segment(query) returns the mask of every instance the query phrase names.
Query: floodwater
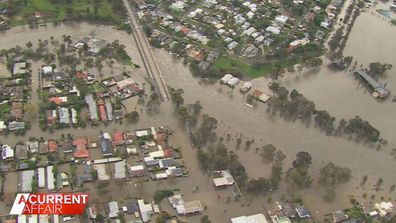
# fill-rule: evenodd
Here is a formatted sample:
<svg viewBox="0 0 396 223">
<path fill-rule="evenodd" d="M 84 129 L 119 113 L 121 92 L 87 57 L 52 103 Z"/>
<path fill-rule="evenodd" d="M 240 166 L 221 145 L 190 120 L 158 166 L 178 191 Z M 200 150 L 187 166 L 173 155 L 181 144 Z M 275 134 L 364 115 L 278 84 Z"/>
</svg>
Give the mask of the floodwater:
<svg viewBox="0 0 396 223">
<path fill-rule="evenodd" d="M 388 193 L 389 186 L 396 183 L 396 172 L 394 168 L 394 159 L 389 153 L 395 143 L 396 134 L 393 130 L 396 126 L 393 117 L 395 104 L 389 99 L 383 102 L 378 102 L 347 72 L 332 72 L 324 66 L 319 73 L 313 74 L 307 72 L 287 74 L 279 81 L 291 90 L 295 88 L 316 103 L 317 108 L 326 109 L 338 119 L 351 117 L 358 115 L 367 120 L 381 131 L 383 137 L 390 142 L 379 151 L 343 138 L 326 136 L 313 126 L 307 126 L 297 121 L 288 121 L 268 113 L 266 104 L 258 104 L 257 108 L 250 108 L 244 105 L 244 97 L 237 88 L 233 90 L 223 85 L 208 85 L 200 84 L 198 79 L 193 77 L 187 67 L 179 60 L 162 50 L 155 50 L 154 54 L 167 84 L 175 88 L 183 88 L 186 103 L 192 103 L 199 99 L 204 108 L 203 112 L 215 117 L 219 122 L 218 135 L 225 137 L 229 133 L 232 139 L 225 144 L 238 154 L 250 177 L 268 177 L 271 168 L 270 164 L 264 163 L 254 149 L 270 143 L 287 154 L 284 169 L 289 168 L 297 151 L 307 151 L 313 156 L 312 173 L 316 182 L 320 168 L 330 161 L 342 166 L 348 167 L 352 170 L 353 178 L 349 183 L 338 187 L 336 200 L 332 203 L 324 203 L 321 198 L 322 192 L 315 182 L 312 189 L 294 192 L 301 195 L 308 206 L 318 218 L 333 210 L 350 207 L 348 195 L 359 197 L 365 192 L 370 196 L 373 192 L 371 185 L 364 188 L 357 187 L 363 175 L 368 175 L 368 184 L 374 184 L 379 177 L 384 178 L 384 190 L 377 195 L 376 200 L 381 196 L 394 199 L 394 195 Z M 168 102 L 162 104 L 160 115 L 148 116 L 144 111 L 138 124 L 130 124 L 125 121 L 121 124 L 112 123 L 107 127 L 102 126 L 95 129 L 62 130 L 54 133 L 33 133 L 42 135 L 46 138 L 55 137 L 71 132 L 75 134 L 88 135 L 98 134 L 100 130 L 133 129 L 151 126 L 166 125 L 176 130 L 175 136 L 172 142 L 175 146 L 181 146 L 185 162 L 190 169 L 190 177 L 182 179 L 146 183 L 139 193 L 149 200 L 158 188 L 182 188 L 187 200 L 200 199 L 208 208 L 208 214 L 213 222 L 226 222 L 233 216 L 263 212 L 267 197 L 257 197 L 253 199 L 246 195 L 242 201 L 226 203 L 226 198 L 231 195 L 231 191 L 218 191 L 214 189 L 207 174 L 200 171 L 196 158 L 196 150 L 191 147 L 183 130 L 174 116 L 172 105 Z M 345 56 L 351 55 L 358 63 L 367 66 L 369 62 L 380 61 L 395 64 L 394 57 L 395 44 L 390 41 L 395 36 L 395 28 L 375 16 L 365 13 L 357 19 L 344 52 Z M 122 32 L 116 31 L 108 27 L 82 24 L 77 26 L 66 26 L 42 28 L 35 30 L 17 28 L 0 35 L 2 46 L 23 45 L 29 40 L 48 39 L 51 35 L 61 39 L 63 34 L 79 37 L 90 35 L 111 41 L 117 39 L 124 44 L 133 61 L 138 64 L 142 64 L 132 37 Z M 386 82 L 389 89 L 396 88 L 395 67 L 382 82 Z M 254 88 L 265 89 L 270 80 L 263 78 L 252 80 Z M 14 143 L 23 138 L 10 136 L 1 140 L 6 143 Z M 243 146 L 246 139 L 254 139 L 255 143 L 247 150 Z M 240 149 L 235 149 L 236 139 L 242 134 L 243 143 Z M 278 199 L 287 189 L 283 187 L 279 191 L 270 195 Z M 193 222 L 199 222 L 199 217 L 188 218 Z M 193 186 L 199 186 L 198 192 L 192 193 Z M 374 33 L 382 33 L 374 38 Z"/>
</svg>

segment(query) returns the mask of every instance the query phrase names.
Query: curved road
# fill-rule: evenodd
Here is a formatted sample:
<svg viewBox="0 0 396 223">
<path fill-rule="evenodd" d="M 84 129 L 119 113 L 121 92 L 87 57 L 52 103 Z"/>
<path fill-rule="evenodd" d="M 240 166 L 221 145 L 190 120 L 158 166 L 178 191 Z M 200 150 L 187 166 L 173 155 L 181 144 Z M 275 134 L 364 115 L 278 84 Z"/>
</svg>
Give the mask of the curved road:
<svg viewBox="0 0 396 223">
<path fill-rule="evenodd" d="M 152 79 L 157 92 L 160 96 L 163 101 L 169 101 L 169 95 L 167 87 L 165 81 L 162 76 L 161 72 L 157 63 L 154 57 L 148 41 L 140 26 L 135 17 L 127 0 L 123 0 L 125 6 L 129 15 L 130 20 L 130 24 L 132 28 L 132 31 L 135 41 L 137 44 L 142 60 L 150 78 Z"/>
</svg>

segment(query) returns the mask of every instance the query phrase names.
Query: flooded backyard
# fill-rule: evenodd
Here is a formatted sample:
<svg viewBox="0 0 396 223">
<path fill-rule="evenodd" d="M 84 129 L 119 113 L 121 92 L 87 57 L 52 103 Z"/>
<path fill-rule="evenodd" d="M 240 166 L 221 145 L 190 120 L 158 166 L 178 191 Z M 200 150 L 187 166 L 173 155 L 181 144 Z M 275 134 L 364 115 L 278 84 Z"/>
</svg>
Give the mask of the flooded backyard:
<svg viewBox="0 0 396 223">
<path fill-rule="evenodd" d="M 193 77 L 186 66 L 163 50 L 155 50 L 154 54 L 167 84 L 175 88 L 184 88 L 184 97 L 187 104 L 199 100 L 204 108 L 203 112 L 215 117 L 219 121 L 217 133 L 221 137 L 230 134 L 232 139 L 225 143 L 229 149 L 235 150 L 251 178 L 268 177 L 272 166 L 263 162 L 254 149 L 269 144 L 273 144 L 287 155 L 284 169 L 289 168 L 297 152 L 306 151 L 313 156 L 312 173 L 316 181 L 320 169 L 329 161 L 351 169 L 353 177 L 350 182 L 338 188 L 336 200 L 332 203 L 323 203 L 322 192 L 315 181 L 312 189 L 298 192 L 316 217 L 321 217 L 329 211 L 350 207 L 348 195 L 359 197 L 364 193 L 373 194 L 372 187 L 360 188 L 359 183 L 364 175 L 368 176 L 368 184 L 374 184 L 379 177 L 384 179 L 384 190 L 377 193 L 376 201 L 382 196 L 395 200 L 395 195 L 388 192 L 389 186 L 396 183 L 395 159 L 390 155 L 391 149 L 396 148 L 396 123 L 393 118 L 396 111 L 396 103 L 392 103 L 390 98 L 382 102 L 376 101 L 362 85 L 348 72 L 334 72 L 326 68 L 327 61 L 318 73 L 313 74 L 306 71 L 286 74 L 278 81 L 290 90 L 295 88 L 315 103 L 317 108 L 325 109 L 339 120 L 343 118 L 348 119 L 358 115 L 380 130 L 382 135 L 389 143 L 378 150 L 341 137 L 327 136 L 312 125 L 307 126 L 297 121 L 288 121 L 268 113 L 266 104 L 258 104 L 257 108 L 251 108 L 244 105 L 244 97 L 237 88 L 233 90 L 221 84 L 207 85 L 200 84 L 198 79 Z M 97 134 L 102 130 L 110 131 L 114 130 L 135 129 L 151 126 L 169 126 L 176 131 L 172 144 L 181 146 L 184 159 L 191 173 L 188 178 L 147 183 L 139 194 L 150 199 L 157 189 L 182 188 L 187 200 L 200 199 L 208 208 L 208 214 L 213 222 L 228 222 L 230 217 L 264 211 L 267 197 L 259 197 L 252 200 L 247 196 L 242 201 L 226 203 L 226 198 L 231 195 L 230 191 L 218 191 L 214 189 L 208 175 L 200 170 L 196 158 L 196 150 L 192 148 L 184 131 L 175 117 L 171 102 L 162 103 L 160 115 L 149 116 L 143 111 L 140 121 L 136 124 L 124 123 L 113 123 L 95 128 L 59 130 L 52 134 L 35 129 L 23 137 L 1 136 L 1 142 L 13 144 L 30 136 L 42 136 L 46 138 L 59 138 L 61 134 L 92 135 Z M 369 11 L 358 17 L 351 33 L 344 52 L 344 56 L 353 56 L 359 65 L 367 66 L 371 62 L 391 63 L 394 67 L 382 81 L 391 91 L 396 92 L 396 44 L 394 40 L 396 29 Z M 43 28 L 33 30 L 18 28 L 0 35 L 1 47 L 8 46 L 23 45 L 30 40 L 35 42 L 39 39 L 62 38 L 62 34 L 71 35 L 76 39 L 85 36 L 93 36 L 111 41 L 119 39 L 121 43 L 126 45 L 126 50 L 136 64 L 142 64 L 132 37 L 123 32 L 116 31 L 108 27 L 82 24 L 77 26 L 63 26 Z M 244 148 L 236 149 L 236 138 L 242 133 L 242 141 L 254 138 L 255 142 L 248 151 Z M 253 89 L 266 87 L 270 80 L 263 78 L 252 80 Z M 286 190 L 282 187 L 279 191 L 270 195 L 279 199 Z M 135 72 L 144 78 L 145 73 L 142 69 Z M 192 217 L 192 222 L 199 222 L 199 216 Z M 192 192 L 193 187 L 199 187 L 198 192 Z M 126 106 L 134 109 L 136 104 Z M 14 175 L 10 180 L 17 180 Z M 128 193 L 128 189 L 122 192 Z"/>
</svg>

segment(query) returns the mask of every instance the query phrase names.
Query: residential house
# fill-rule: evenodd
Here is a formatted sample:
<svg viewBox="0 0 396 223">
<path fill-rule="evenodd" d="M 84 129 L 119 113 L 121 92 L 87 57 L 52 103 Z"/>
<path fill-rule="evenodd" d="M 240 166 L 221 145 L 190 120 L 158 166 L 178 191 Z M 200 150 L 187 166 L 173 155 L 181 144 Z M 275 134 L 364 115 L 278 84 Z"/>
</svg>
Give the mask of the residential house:
<svg viewBox="0 0 396 223">
<path fill-rule="evenodd" d="M 12 74 L 14 75 L 18 75 L 27 73 L 27 62 L 16 62 L 18 63 L 14 63 L 13 70 Z"/>
<path fill-rule="evenodd" d="M 97 108 L 97 106 L 92 94 L 89 94 L 85 96 L 85 100 L 88 105 L 89 110 L 90 114 L 90 117 L 92 121 L 95 120 L 99 120 Z"/>
<path fill-rule="evenodd" d="M 66 124 L 70 124 L 70 118 L 69 109 L 64 107 L 63 107 L 59 109 L 59 123 Z"/>
<path fill-rule="evenodd" d="M 48 140 L 48 148 L 50 152 L 56 152 L 58 147 L 57 142 L 54 140 Z"/>
<path fill-rule="evenodd" d="M 215 173 L 221 175 L 218 177 L 213 178 L 213 182 L 216 187 L 220 187 L 233 185 L 235 182 L 235 181 L 229 170 L 223 170 L 219 171 L 215 171 Z"/>
<path fill-rule="evenodd" d="M 140 215 L 144 223 L 145 222 L 149 222 L 151 218 L 151 214 L 152 216 L 154 213 L 152 204 L 146 204 L 143 199 L 139 200 L 138 201 L 138 206 L 140 211 Z"/>
<path fill-rule="evenodd" d="M 120 213 L 118 203 L 117 201 L 112 201 L 108 203 L 109 211 L 109 217 L 112 218 L 117 218 L 119 213 Z"/>
<path fill-rule="evenodd" d="M 22 160 L 27 159 L 27 150 L 26 146 L 18 144 L 15 147 L 16 158 L 19 158 L 17 159 Z"/>
<path fill-rule="evenodd" d="M 34 179 L 35 172 L 36 171 L 32 170 L 21 171 L 21 181 L 20 185 L 21 185 L 20 191 L 23 192 L 31 192 L 32 190 L 32 183 Z"/>
<path fill-rule="evenodd" d="M 104 133 L 100 136 L 99 140 L 101 151 L 103 156 L 111 156 L 113 152 L 113 149 L 111 139 L 109 134 L 108 133 Z"/>
<path fill-rule="evenodd" d="M 308 209 L 307 209 L 302 205 L 295 208 L 295 209 L 297 213 L 300 218 L 311 218 L 311 215 Z"/>
<path fill-rule="evenodd" d="M 11 121 L 8 125 L 8 128 L 10 131 L 23 130 L 25 129 L 25 122 L 20 122 L 14 121 L 12 123 Z"/>
<path fill-rule="evenodd" d="M 264 214 L 258 213 L 260 214 L 256 214 L 248 216 L 242 216 L 231 218 L 231 223 L 268 223 L 268 222 Z"/>
<path fill-rule="evenodd" d="M 170 203 L 176 210 L 176 212 L 180 215 L 185 215 L 197 213 L 203 211 L 203 207 L 200 201 L 198 200 L 191 201 L 187 202 L 185 202 L 183 196 L 180 194 L 176 194 L 172 196 L 168 198 L 168 199 Z"/>
<path fill-rule="evenodd" d="M 125 179 L 126 177 L 126 161 L 124 160 L 117 162 L 114 163 L 114 178 L 117 180 Z"/>
<path fill-rule="evenodd" d="M 11 161 L 9 160 L 14 160 L 14 154 L 15 156 L 13 148 L 11 148 L 11 146 L 3 144 L 1 147 L 2 149 L 2 160 Z"/>
</svg>

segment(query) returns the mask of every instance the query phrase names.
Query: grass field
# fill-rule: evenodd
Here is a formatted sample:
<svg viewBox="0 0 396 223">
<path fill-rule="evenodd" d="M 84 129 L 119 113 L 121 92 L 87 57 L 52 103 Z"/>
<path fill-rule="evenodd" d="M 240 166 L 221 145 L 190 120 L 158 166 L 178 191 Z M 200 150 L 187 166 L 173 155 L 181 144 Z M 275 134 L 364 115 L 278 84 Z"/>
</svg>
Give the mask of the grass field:
<svg viewBox="0 0 396 223">
<path fill-rule="evenodd" d="M 261 65 L 257 67 L 238 61 L 226 56 L 222 56 L 218 58 L 214 64 L 214 68 L 221 70 L 232 71 L 238 72 L 248 76 L 252 78 L 258 78 L 256 77 L 266 76 L 274 72 L 279 68 L 277 67 L 284 68 L 295 64 L 287 60 L 284 60 L 280 61 L 261 64 Z"/>
<path fill-rule="evenodd" d="M 16 7 L 14 16 L 12 16 L 11 25 L 18 25 L 26 23 L 28 19 L 34 19 L 34 15 L 37 11 L 48 21 L 55 22 L 59 22 L 67 20 L 79 19 L 94 20 L 107 23 L 120 23 L 123 19 L 123 13 L 117 11 L 113 11 L 113 4 L 122 4 L 120 0 L 101 0 L 98 6 L 96 15 L 95 13 L 94 0 L 74 0 L 69 3 L 65 1 L 57 1 L 57 3 L 52 3 L 56 1 L 44 0 L 21 0 L 15 1 Z"/>
</svg>

